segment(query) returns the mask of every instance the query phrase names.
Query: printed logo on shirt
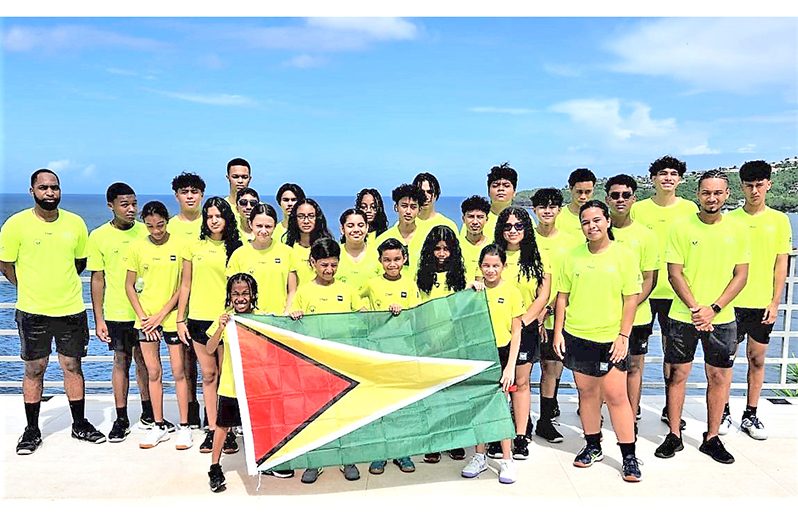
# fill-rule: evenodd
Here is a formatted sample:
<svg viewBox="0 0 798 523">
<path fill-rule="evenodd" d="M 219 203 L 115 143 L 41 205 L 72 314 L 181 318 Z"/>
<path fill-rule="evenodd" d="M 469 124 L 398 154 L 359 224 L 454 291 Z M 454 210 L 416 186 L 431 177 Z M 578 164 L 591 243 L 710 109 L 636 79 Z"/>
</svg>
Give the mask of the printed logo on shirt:
<svg viewBox="0 0 798 523">
<path fill-rule="evenodd" d="M 279 264 L 281 263 L 281 259 L 279 258 L 275 258 L 274 261 L 275 264 Z"/>
<path fill-rule="evenodd" d="M 697 246 L 699 243 L 699 241 L 697 240 L 692 240 L 691 243 L 693 246 Z"/>
<path fill-rule="evenodd" d="M 175 255 L 170 255 L 170 261 L 177 261 L 177 256 Z"/>
<path fill-rule="evenodd" d="M 407 298 L 407 292 L 405 291 L 401 291 L 400 296 L 402 298 Z"/>
<path fill-rule="evenodd" d="M 505 300 L 504 299 L 503 297 L 499 297 L 497 301 L 499 304 L 503 304 Z"/>
<path fill-rule="evenodd" d="M 344 301 L 344 297 L 342 295 L 338 295 L 337 296 L 336 295 L 337 301 L 342 302 Z"/>
</svg>

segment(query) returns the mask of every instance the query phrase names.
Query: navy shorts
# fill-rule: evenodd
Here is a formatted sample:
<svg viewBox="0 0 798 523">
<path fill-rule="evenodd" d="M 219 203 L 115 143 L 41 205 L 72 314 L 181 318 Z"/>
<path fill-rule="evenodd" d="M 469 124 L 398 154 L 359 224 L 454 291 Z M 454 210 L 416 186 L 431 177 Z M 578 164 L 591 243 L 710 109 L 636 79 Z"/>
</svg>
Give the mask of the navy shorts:
<svg viewBox="0 0 798 523">
<path fill-rule="evenodd" d="M 138 331 L 134 326 L 134 321 L 106 321 L 108 332 L 110 339 L 108 343 L 109 350 L 123 352 L 131 357 L 133 348 L 139 346 L 139 335 Z"/>
<path fill-rule="evenodd" d="M 659 323 L 661 334 L 667 338 L 671 320 L 669 317 L 669 312 L 673 299 L 650 298 L 649 300 L 652 316 L 651 327 L 653 328 L 654 319 L 657 319 Z"/>
<path fill-rule="evenodd" d="M 691 363 L 694 359 L 699 339 L 704 353 L 705 364 L 718 368 L 732 368 L 738 347 L 737 340 L 736 322 L 731 322 L 724 324 L 714 325 L 713 332 L 698 331 L 694 325 L 671 319 L 671 331 L 665 342 L 664 361 L 671 364 Z"/>
<path fill-rule="evenodd" d="M 653 330 L 653 326 L 650 324 L 643 325 L 633 326 L 632 330 L 629 337 L 629 354 L 633 356 L 638 356 L 648 354 L 648 342 Z"/>
<path fill-rule="evenodd" d="M 219 395 L 217 399 L 217 425 L 224 428 L 236 427 L 242 425 L 239 406 L 237 399 Z"/>
<path fill-rule="evenodd" d="M 499 359 L 502 370 L 507 366 L 509 358 L 510 344 L 497 348 L 499 356 Z M 530 355 L 522 353 L 520 350 L 518 356 L 516 360 L 516 365 L 522 365 L 530 363 L 529 356 Z"/>
<path fill-rule="evenodd" d="M 87 355 L 87 349 L 89 341 L 89 333 L 87 315 L 85 310 L 77 314 L 60 317 L 54 317 L 29 313 L 17 310 L 15 316 L 19 334 L 20 344 L 20 358 L 25 361 L 30 361 L 49 357 L 53 340 L 54 340 L 57 353 L 68 357 L 81 358 Z"/>
<path fill-rule="evenodd" d="M 192 340 L 204 345 L 206 345 L 210 339 L 206 331 L 210 328 L 214 321 L 188 319 L 186 323 L 189 335 Z"/>
<path fill-rule="evenodd" d="M 562 331 L 565 343 L 565 354 L 564 365 L 574 372 L 595 377 L 603 377 L 614 367 L 624 372 L 628 371 L 630 358 L 629 354 L 623 359 L 616 363 L 610 362 L 610 351 L 613 342 L 598 342 L 577 337 L 571 335 L 566 331 Z"/>
<path fill-rule="evenodd" d="M 756 342 L 767 345 L 770 341 L 770 335 L 775 324 L 763 324 L 762 320 L 765 310 L 764 308 L 758 309 L 735 307 L 735 311 L 737 330 L 737 344 L 741 343 L 747 335 Z"/>
<path fill-rule="evenodd" d="M 177 345 L 182 343 L 176 331 L 164 331 L 162 327 L 158 327 L 158 331 L 161 333 L 161 337 L 167 345 Z M 152 340 L 147 340 L 146 336 L 142 330 L 137 330 L 139 342 L 152 342 Z"/>
</svg>

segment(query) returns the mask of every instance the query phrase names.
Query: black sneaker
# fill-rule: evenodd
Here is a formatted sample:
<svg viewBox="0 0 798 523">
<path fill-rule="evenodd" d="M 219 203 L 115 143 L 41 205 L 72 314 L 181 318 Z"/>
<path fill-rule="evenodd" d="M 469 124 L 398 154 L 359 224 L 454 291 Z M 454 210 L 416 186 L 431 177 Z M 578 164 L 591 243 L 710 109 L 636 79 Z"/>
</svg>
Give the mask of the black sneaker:
<svg viewBox="0 0 798 523">
<path fill-rule="evenodd" d="M 441 458 L 441 453 L 439 452 L 435 452 L 431 453 L 426 453 L 423 459 L 425 463 L 435 464 L 436 463 L 440 462 Z"/>
<path fill-rule="evenodd" d="M 104 443 L 106 441 L 106 437 L 92 425 L 89 421 L 84 418 L 84 419 L 77 423 L 73 423 L 71 434 L 73 438 L 91 443 L 98 444 Z"/>
<path fill-rule="evenodd" d="M 188 416 L 187 418 L 190 429 L 199 429 L 201 426 L 201 419 L 199 413 L 199 402 L 189 402 L 188 407 Z"/>
<path fill-rule="evenodd" d="M 603 455 L 602 450 L 598 447 L 587 443 L 574 459 L 573 465 L 580 468 L 586 468 L 591 466 L 595 462 L 603 460 Z"/>
<path fill-rule="evenodd" d="M 551 421 L 552 420 L 546 420 L 540 419 L 535 430 L 535 434 L 540 437 L 551 443 L 561 443 L 564 439 L 562 434 L 558 432 Z"/>
<path fill-rule="evenodd" d="M 226 454 L 234 454 L 239 451 L 239 447 L 236 441 L 236 436 L 233 431 L 229 431 L 226 436 L 222 451 Z"/>
<path fill-rule="evenodd" d="M 226 480 L 221 468 L 220 464 L 212 464 L 208 473 L 209 479 L 209 485 L 212 492 L 220 492 L 226 490 Z"/>
<path fill-rule="evenodd" d="M 642 416 L 641 413 L 641 409 L 639 405 L 636 412 L 636 419 L 637 421 L 641 420 Z"/>
<path fill-rule="evenodd" d="M 108 441 L 113 443 L 120 442 L 124 441 L 130 432 L 129 421 L 125 419 L 117 418 L 114 423 L 112 428 L 108 435 Z"/>
<path fill-rule="evenodd" d="M 664 407 L 661 416 L 661 421 L 667 425 L 671 424 L 670 423 L 667 410 L 667 407 Z M 680 419 L 680 430 L 684 430 L 686 426 L 686 423 L 684 419 Z"/>
<path fill-rule="evenodd" d="M 314 483 L 323 472 L 323 468 L 309 468 L 304 471 L 301 477 L 301 482 L 306 484 L 310 484 Z"/>
<path fill-rule="evenodd" d="M 213 430 L 207 430 L 205 438 L 199 448 L 199 453 L 210 453 L 212 452 L 214 432 Z"/>
<path fill-rule="evenodd" d="M 551 414 L 552 419 L 558 418 L 561 414 L 560 410 L 559 405 L 556 399 L 554 399 L 554 405 Z"/>
<path fill-rule="evenodd" d="M 267 471 L 261 472 L 261 474 L 266 475 L 270 475 L 276 478 L 283 479 L 293 478 L 295 474 L 293 470 L 271 470 Z"/>
<path fill-rule="evenodd" d="M 448 451 L 448 453 L 451 459 L 457 461 L 464 460 L 466 454 L 464 449 L 462 448 L 455 448 L 457 449 L 452 449 Z"/>
<path fill-rule="evenodd" d="M 176 428 L 174 424 L 164 418 L 163 422 L 165 427 L 167 431 L 167 433 L 174 433 L 176 432 Z"/>
<path fill-rule="evenodd" d="M 641 472 L 639 467 L 640 461 L 633 455 L 623 456 L 622 470 L 623 468 L 622 474 L 623 480 L 629 482 L 637 482 L 641 481 Z"/>
<path fill-rule="evenodd" d="M 527 421 L 525 433 L 526 439 L 531 440 L 533 432 L 534 426 L 534 425 L 530 416 Z"/>
<path fill-rule="evenodd" d="M 524 435 L 517 435 L 513 441 L 512 450 L 512 455 L 514 459 L 519 460 L 524 460 L 528 459 L 529 454 L 528 447 L 528 441 Z"/>
<path fill-rule="evenodd" d="M 22 435 L 19 439 L 16 448 L 16 454 L 21 455 L 29 455 L 36 451 L 41 446 L 42 442 L 41 433 L 39 427 L 26 427 Z"/>
<path fill-rule="evenodd" d="M 707 433 L 704 431 L 703 436 L 704 441 L 699 448 L 699 451 L 708 455 L 717 462 L 725 464 L 730 464 L 734 463 L 735 459 L 725 448 L 718 436 L 714 436 L 708 440 L 706 439 Z"/>
<path fill-rule="evenodd" d="M 502 458 L 503 452 L 502 454 L 501 444 L 498 442 L 492 442 L 487 445 L 487 457 L 494 459 L 498 459 Z"/>
<path fill-rule="evenodd" d="M 360 474 L 358 468 L 353 464 L 349 464 L 339 467 L 344 476 L 346 480 L 351 481 L 355 481 L 360 479 Z"/>
<path fill-rule="evenodd" d="M 659 458 L 670 458 L 674 457 L 676 452 L 682 451 L 684 448 L 683 442 L 681 437 L 677 436 L 673 433 L 669 433 L 663 442 L 655 451 L 654 455 Z"/>
</svg>

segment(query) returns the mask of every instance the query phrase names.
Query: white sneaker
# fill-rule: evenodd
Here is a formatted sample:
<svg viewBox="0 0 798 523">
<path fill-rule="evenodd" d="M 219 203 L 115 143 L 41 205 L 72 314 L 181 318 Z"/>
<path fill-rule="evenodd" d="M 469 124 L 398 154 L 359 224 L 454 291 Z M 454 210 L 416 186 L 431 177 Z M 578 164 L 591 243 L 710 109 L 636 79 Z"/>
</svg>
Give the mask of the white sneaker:
<svg viewBox="0 0 798 523">
<path fill-rule="evenodd" d="M 730 414 L 724 412 L 719 428 L 718 433 L 720 435 L 727 435 L 732 427 L 732 423 Z"/>
<path fill-rule="evenodd" d="M 462 469 L 461 473 L 462 477 L 468 478 L 472 478 L 476 477 L 483 472 L 487 470 L 486 455 L 479 453 L 475 453 L 468 464 Z"/>
<path fill-rule="evenodd" d="M 766 440 L 768 436 L 765 428 L 761 421 L 755 416 L 743 418 L 741 424 L 741 430 L 746 433 L 752 438 L 756 440 Z"/>
<path fill-rule="evenodd" d="M 187 426 L 180 426 L 177 431 L 177 435 L 176 439 L 175 448 L 178 450 L 187 450 L 193 446 L 192 430 Z"/>
<path fill-rule="evenodd" d="M 499 459 L 501 460 L 496 460 L 499 465 L 499 482 L 503 484 L 513 484 L 516 480 L 516 468 L 512 459 Z"/>
<path fill-rule="evenodd" d="M 156 424 L 146 433 L 140 442 L 139 447 L 143 449 L 148 449 L 157 446 L 160 442 L 168 440 L 170 436 L 167 429 L 164 427 L 160 427 Z"/>
</svg>

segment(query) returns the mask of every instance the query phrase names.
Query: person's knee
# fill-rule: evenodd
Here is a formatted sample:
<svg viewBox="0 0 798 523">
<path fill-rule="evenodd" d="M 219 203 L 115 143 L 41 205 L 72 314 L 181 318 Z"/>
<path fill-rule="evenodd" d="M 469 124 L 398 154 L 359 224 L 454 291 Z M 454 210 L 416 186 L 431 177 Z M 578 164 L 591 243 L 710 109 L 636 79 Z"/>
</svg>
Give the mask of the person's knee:
<svg viewBox="0 0 798 523">
<path fill-rule="evenodd" d="M 62 369 L 65 375 L 67 374 L 78 375 L 82 375 L 82 370 L 81 361 L 79 358 L 67 357 L 61 357 L 60 361 Z"/>
<path fill-rule="evenodd" d="M 24 375 L 26 379 L 33 380 L 42 380 L 46 370 L 47 366 L 47 359 L 25 362 L 24 371 Z"/>
<path fill-rule="evenodd" d="M 728 379 L 728 369 L 714 367 L 707 365 L 706 370 L 708 384 L 712 386 L 721 386 L 725 384 Z"/>
<path fill-rule="evenodd" d="M 672 364 L 670 367 L 670 380 L 671 384 L 676 384 L 676 385 L 685 383 L 687 381 L 690 371 L 689 366 L 685 365 L 680 365 Z"/>
<path fill-rule="evenodd" d="M 186 374 L 182 366 L 179 368 L 173 368 L 172 370 L 173 378 L 175 382 L 182 382 L 186 380 Z"/>
<path fill-rule="evenodd" d="M 759 370 L 763 369 L 765 364 L 765 351 L 753 353 L 749 351 L 748 357 L 748 361 L 749 367 Z"/>
<path fill-rule="evenodd" d="M 123 351 L 114 351 L 113 363 L 114 369 L 118 371 L 122 371 L 126 374 L 128 373 L 130 368 L 131 362 L 131 358 L 128 354 Z"/>
<path fill-rule="evenodd" d="M 147 374 L 149 382 L 160 382 L 162 378 L 162 370 L 160 365 L 153 365 L 147 368 Z"/>
<path fill-rule="evenodd" d="M 218 374 L 218 370 L 214 367 L 213 369 L 203 370 L 202 375 L 202 380 L 203 386 L 211 386 L 215 384 L 217 379 Z"/>
</svg>

